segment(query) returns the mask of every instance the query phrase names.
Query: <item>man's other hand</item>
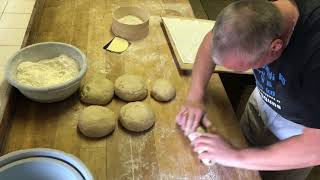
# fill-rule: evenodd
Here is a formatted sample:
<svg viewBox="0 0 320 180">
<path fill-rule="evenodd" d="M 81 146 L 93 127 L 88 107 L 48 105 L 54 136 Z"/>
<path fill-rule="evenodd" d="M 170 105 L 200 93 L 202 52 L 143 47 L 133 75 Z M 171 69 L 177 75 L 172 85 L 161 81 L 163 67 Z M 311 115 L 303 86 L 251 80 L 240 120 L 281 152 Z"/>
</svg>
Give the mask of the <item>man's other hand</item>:
<svg viewBox="0 0 320 180">
<path fill-rule="evenodd" d="M 199 125 L 201 121 L 204 117 L 206 112 L 203 103 L 201 102 L 193 103 L 195 102 L 186 102 L 181 108 L 179 112 L 176 117 L 176 121 L 177 123 L 184 132 L 185 135 L 188 135 L 196 130 Z M 205 126 L 209 123 L 208 122 L 204 122 Z"/>
</svg>

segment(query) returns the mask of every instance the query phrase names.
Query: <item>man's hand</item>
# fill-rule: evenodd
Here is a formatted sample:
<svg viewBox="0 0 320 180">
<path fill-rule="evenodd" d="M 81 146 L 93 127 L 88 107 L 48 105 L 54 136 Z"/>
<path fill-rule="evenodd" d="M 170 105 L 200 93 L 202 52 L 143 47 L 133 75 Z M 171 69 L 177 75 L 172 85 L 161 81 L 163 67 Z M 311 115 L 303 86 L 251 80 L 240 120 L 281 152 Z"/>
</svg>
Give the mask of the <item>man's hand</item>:
<svg viewBox="0 0 320 180">
<path fill-rule="evenodd" d="M 212 134 L 206 134 L 198 136 L 192 143 L 196 152 L 202 152 L 199 156 L 200 159 L 207 159 L 225 166 L 254 170 L 261 170 L 270 171 L 294 169 L 309 167 L 320 165 L 320 148 L 319 144 L 320 134 L 320 129 L 309 128 L 305 128 L 303 134 L 292 137 L 269 146 L 266 146 L 262 148 L 253 148 L 237 149 L 228 143 L 219 136 Z"/>
<path fill-rule="evenodd" d="M 179 110 L 181 111 L 177 114 L 176 119 L 177 123 L 184 132 L 185 135 L 188 135 L 196 130 L 199 125 L 205 114 L 206 113 L 205 108 L 202 102 L 194 103 L 188 102 Z"/>
<path fill-rule="evenodd" d="M 238 158 L 239 160 L 239 153 L 240 151 L 235 148 L 218 135 L 214 134 L 210 134 L 206 133 L 206 134 L 201 135 L 195 139 L 192 143 L 195 152 L 203 152 L 199 154 L 199 159 L 204 160 L 202 159 L 207 159 L 219 164 L 227 166 L 234 166 L 239 163 Z"/>
<path fill-rule="evenodd" d="M 185 133 L 187 135 L 195 131 L 205 114 L 205 109 L 202 100 L 204 96 L 206 87 L 215 68 L 215 64 L 211 58 L 212 40 L 212 32 L 210 30 L 204 38 L 198 50 L 195 62 L 193 68 L 192 72 L 191 83 L 187 99 L 187 103 L 182 107 L 176 117 L 177 122 Z M 204 124 L 206 127 L 205 123 Z"/>
</svg>

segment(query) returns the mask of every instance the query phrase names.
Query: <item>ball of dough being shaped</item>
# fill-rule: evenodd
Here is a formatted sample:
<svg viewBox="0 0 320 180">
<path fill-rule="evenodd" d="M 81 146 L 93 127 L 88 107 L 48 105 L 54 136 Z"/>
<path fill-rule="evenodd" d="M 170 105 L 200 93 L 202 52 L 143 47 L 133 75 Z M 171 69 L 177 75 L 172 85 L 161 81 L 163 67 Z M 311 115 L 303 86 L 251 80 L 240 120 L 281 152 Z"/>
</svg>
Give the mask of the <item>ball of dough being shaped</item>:
<svg viewBox="0 0 320 180">
<path fill-rule="evenodd" d="M 127 104 L 121 108 L 120 113 L 120 121 L 122 125 L 122 126 L 131 131 L 137 132 L 141 132 L 146 130 L 152 127 L 155 122 L 155 115 L 152 109 L 146 104 L 142 102 L 133 102 Z"/>
<path fill-rule="evenodd" d="M 107 108 L 100 106 L 93 105 L 85 108 L 80 114 L 78 125 L 79 130 L 86 136 L 91 137 L 102 137 L 107 135 L 111 133 L 115 128 L 117 117 L 113 111 Z"/>
<path fill-rule="evenodd" d="M 148 92 L 145 81 L 142 77 L 135 75 L 129 75 L 125 74 L 127 75 L 123 75 L 117 78 L 115 82 L 115 94 L 121 99 L 129 102 L 142 100 L 147 96 Z"/>
<path fill-rule="evenodd" d="M 175 87 L 167 80 L 163 79 L 157 79 L 153 84 L 151 91 L 151 96 L 155 99 L 159 101 L 163 101 L 164 102 L 172 100 L 175 97 L 176 93 Z"/>
<path fill-rule="evenodd" d="M 82 86 L 80 92 L 80 97 L 81 101 L 89 104 L 102 105 L 109 103 L 112 99 L 114 95 L 114 86 L 112 82 L 112 81 L 103 77 L 98 77 L 90 81 Z"/>
</svg>

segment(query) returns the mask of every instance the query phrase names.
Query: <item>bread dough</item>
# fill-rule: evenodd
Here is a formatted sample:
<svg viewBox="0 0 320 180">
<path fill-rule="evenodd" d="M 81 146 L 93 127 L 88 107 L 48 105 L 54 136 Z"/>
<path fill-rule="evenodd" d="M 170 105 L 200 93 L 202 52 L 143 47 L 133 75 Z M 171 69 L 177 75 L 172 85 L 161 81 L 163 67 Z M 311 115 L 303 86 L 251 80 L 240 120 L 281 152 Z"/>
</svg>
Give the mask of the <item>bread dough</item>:
<svg viewBox="0 0 320 180">
<path fill-rule="evenodd" d="M 200 126 L 199 126 L 196 131 L 197 132 L 194 132 L 188 135 L 188 139 L 192 142 L 193 141 L 198 137 L 205 133 L 206 132 L 205 129 Z M 215 164 L 214 162 L 208 159 L 202 159 L 201 162 L 207 166 L 211 166 Z M 200 154 L 208 150 L 204 149 L 200 149 L 200 150 L 196 152 L 199 154 Z"/>
<path fill-rule="evenodd" d="M 169 101 L 175 97 L 176 93 L 176 91 L 174 87 L 168 80 L 162 79 L 157 79 L 154 83 L 151 90 L 151 96 L 155 99 L 159 101 Z"/>
<path fill-rule="evenodd" d="M 142 77 L 134 75 L 127 75 L 127 74 L 119 77 L 115 82 L 115 94 L 121 99 L 129 102 L 134 101 L 138 101 L 143 99 L 147 96 L 148 92 L 148 91 L 146 87 L 145 81 Z"/>
<path fill-rule="evenodd" d="M 204 165 L 209 166 L 211 166 L 215 164 L 214 162 L 209 159 L 201 159 L 201 161 Z M 207 151 L 207 149 L 201 149 L 196 153 L 200 154 Z"/>
<path fill-rule="evenodd" d="M 135 25 L 143 23 L 143 20 L 136 16 L 130 15 L 128 15 L 123 17 L 119 19 L 118 20 L 118 21 L 124 24 Z"/>
<path fill-rule="evenodd" d="M 133 103 L 129 103 L 121 108 L 120 113 L 120 121 L 123 127 L 124 127 L 129 130 L 137 132 L 141 132 L 146 130 L 150 128 L 155 122 L 155 115 L 152 109 L 146 104 L 142 102 L 131 102 Z"/>
<path fill-rule="evenodd" d="M 114 52 L 120 53 L 124 51 L 128 48 L 129 44 L 130 43 L 126 40 L 118 37 L 116 37 L 111 41 L 110 45 L 107 48 L 107 50 Z"/>
<path fill-rule="evenodd" d="M 91 104 L 101 105 L 106 104 L 111 101 L 114 95 L 114 87 L 113 83 L 109 80 L 103 77 L 101 77 L 99 76 L 81 86 L 80 94 L 81 100 L 81 101 L 86 103 Z"/>
<path fill-rule="evenodd" d="M 188 139 L 192 142 L 194 140 L 202 134 L 206 133 L 205 129 L 200 126 L 199 126 L 195 132 L 191 133 L 188 135 Z"/>
<path fill-rule="evenodd" d="M 107 108 L 101 106 L 91 105 L 93 106 L 86 107 L 81 113 L 79 118 L 78 127 L 81 132 L 86 136 L 91 137 L 102 137 L 107 135 L 112 132 L 115 128 L 116 120 L 117 118 L 114 112 Z"/>
<path fill-rule="evenodd" d="M 26 61 L 23 62 L 18 65 L 16 74 L 16 78 L 19 83 L 29 86 L 36 87 L 47 87 L 59 85 L 71 80 L 76 77 L 79 72 L 79 68 L 78 64 L 75 60 L 71 58 L 66 55 L 61 55 L 51 59 L 47 59 L 39 60 L 38 62 Z"/>
</svg>

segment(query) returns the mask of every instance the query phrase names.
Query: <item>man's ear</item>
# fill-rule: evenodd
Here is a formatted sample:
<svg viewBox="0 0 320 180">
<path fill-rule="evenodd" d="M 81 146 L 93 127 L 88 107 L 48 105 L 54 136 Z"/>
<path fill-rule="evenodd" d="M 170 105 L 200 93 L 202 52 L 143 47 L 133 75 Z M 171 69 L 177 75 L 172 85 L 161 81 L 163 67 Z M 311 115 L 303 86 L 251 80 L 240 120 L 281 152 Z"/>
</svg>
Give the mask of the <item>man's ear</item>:
<svg viewBox="0 0 320 180">
<path fill-rule="evenodd" d="M 275 39 L 275 41 L 274 39 L 272 43 L 271 43 L 269 51 L 271 56 L 275 57 L 279 57 L 281 55 L 284 45 L 284 44 L 283 40 L 279 39 Z"/>
</svg>

